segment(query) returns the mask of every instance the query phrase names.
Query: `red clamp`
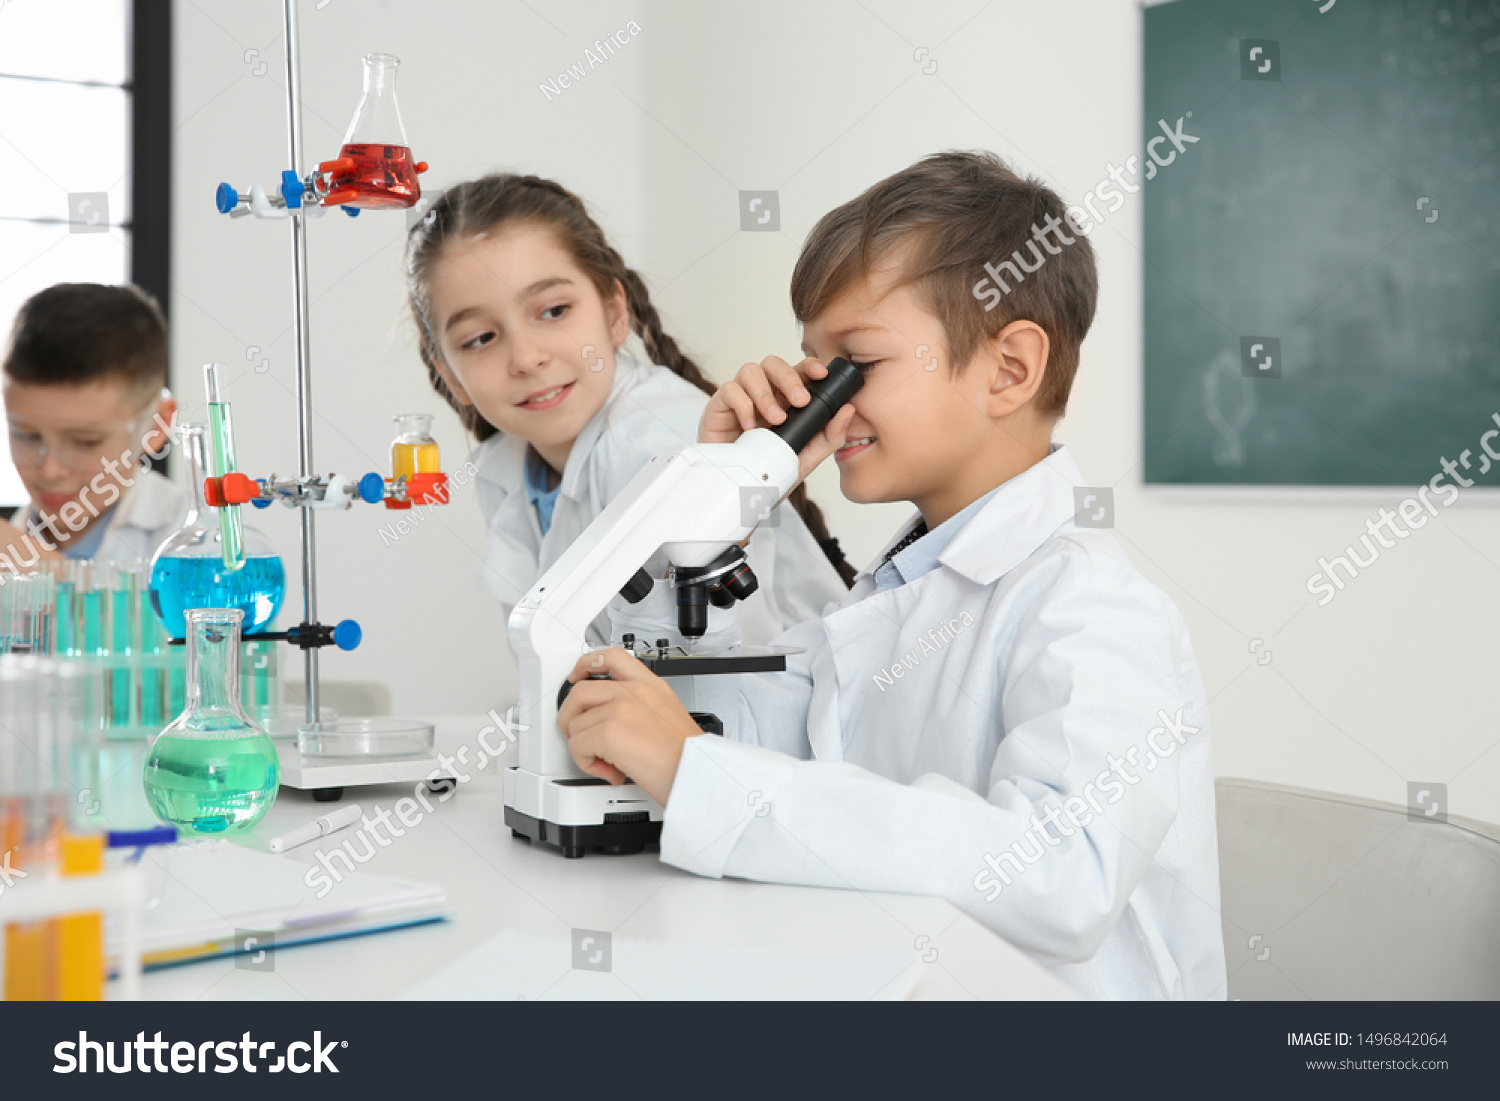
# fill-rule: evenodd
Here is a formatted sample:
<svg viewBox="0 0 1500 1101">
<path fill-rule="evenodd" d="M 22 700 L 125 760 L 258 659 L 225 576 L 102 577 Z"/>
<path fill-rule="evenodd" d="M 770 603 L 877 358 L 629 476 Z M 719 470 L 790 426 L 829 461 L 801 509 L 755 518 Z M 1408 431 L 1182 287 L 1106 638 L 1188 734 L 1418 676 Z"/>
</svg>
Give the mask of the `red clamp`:
<svg viewBox="0 0 1500 1101">
<path fill-rule="evenodd" d="M 419 504 L 431 505 L 448 503 L 449 499 L 448 478 L 447 474 L 434 472 L 407 475 L 405 479 L 406 498 L 402 500 L 387 496 L 384 501 L 386 507 L 392 509 L 406 509 Z"/>
<path fill-rule="evenodd" d="M 242 473 L 232 472 L 222 477 L 222 494 L 226 502 L 232 505 L 248 503 L 260 496 L 260 487 L 257 482 Z"/>
<path fill-rule="evenodd" d="M 248 503 L 260 496 L 260 487 L 258 483 L 242 473 L 232 472 L 221 477 L 206 477 L 204 483 L 204 494 L 206 503 L 212 507 L 223 507 Z"/>
</svg>

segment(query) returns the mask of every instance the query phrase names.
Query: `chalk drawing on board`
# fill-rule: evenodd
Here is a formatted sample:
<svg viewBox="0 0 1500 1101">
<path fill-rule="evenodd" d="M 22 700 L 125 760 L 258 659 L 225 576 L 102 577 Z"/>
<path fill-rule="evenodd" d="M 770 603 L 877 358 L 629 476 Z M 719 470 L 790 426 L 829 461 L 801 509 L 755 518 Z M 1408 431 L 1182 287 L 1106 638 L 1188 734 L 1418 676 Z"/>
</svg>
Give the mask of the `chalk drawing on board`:
<svg viewBox="0 0 1500 1101">
<path fill-rule="evenodd" d="M 1223 350 L 1209 364 L 1203 374 L 1203 397 L 1206 405 L 1205 415 L 1220 436 L 1212 445 L 1212 457 L 1218 466 L 1240 467 L 1246 463 L 1246 455 L 1243 432 L 1256 413 L 1255 386 L 1243 384 L 1239 360 L 1229 350 Z"/>
</svg>

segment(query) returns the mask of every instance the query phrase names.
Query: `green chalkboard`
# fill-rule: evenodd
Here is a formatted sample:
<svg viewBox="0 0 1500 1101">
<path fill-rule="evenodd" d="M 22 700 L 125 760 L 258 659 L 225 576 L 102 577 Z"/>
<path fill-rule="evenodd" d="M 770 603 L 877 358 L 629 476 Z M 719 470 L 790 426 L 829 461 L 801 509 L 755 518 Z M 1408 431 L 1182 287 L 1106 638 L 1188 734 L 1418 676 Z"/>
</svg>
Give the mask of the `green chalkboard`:
<svg viewBox="0 0 1500 1101">
<path fill-rule="evenodd" d="M 1200 139 L 1177 152 L 1170 142 L 1155 147 L 1167 164 L 1140 184 L 1144 218 L 1144 479 L 1151 484 L 1405 486 L 1427 482 L 1468 449 L 1471 481 L 1500 486 L 1500 464 L 1481 458 L 1481 439 L 1500 410 L 1500 0 L 1176 0 L 1144 11 L 1144 138 L 1162 133 L 1159 119 Z"/>
</svg>

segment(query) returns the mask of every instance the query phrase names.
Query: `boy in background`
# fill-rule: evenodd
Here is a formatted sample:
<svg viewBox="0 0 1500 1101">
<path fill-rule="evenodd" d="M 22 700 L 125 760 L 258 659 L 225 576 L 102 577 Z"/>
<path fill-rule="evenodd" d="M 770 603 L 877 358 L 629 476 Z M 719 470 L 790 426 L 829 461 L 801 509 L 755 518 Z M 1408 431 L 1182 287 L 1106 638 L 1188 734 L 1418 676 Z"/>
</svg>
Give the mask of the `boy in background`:
<svg viewBox="0 0 1500 1101">
<path fill-rule="evenodd" d="M 167 329 L 156 301 L 137 287 L 59 283 L 32 296 L 18 311 L 3 360 L 3 396 L 10 457 L 31 501 L 9 521 L 0 520 L 0 571 L 19 572 L 46 558 L 149 559 L 160 544 L 182 524 L 192 501 L 187 491 L 139 463 L 143 452 L 159 457 L 169 440 L 168 430 L 177 405 L 168 390 Z"/>
</svg>

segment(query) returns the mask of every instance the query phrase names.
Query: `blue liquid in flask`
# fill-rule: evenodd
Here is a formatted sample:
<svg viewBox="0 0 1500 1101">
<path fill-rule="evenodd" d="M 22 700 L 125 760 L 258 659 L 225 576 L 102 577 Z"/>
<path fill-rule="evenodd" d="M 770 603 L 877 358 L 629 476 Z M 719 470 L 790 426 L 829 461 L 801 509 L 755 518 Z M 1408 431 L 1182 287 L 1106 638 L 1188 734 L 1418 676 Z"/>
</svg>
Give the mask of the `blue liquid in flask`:
<svg viewBox="0 0 1500 1101">
<path fill-rule="evenodd" d="M 150 592 L 153 608 L 171 637 L 184 639 L 186 631 L 186 611 L 190 608 L 237 608 L 244 614 L 243 633 L 251 636 L 264 629 L 274 618 L 282 603 L 285 590 L 285 571 L 280 557 L 275 555 L 249 555 L 240 570 L 228 571 L 218 556 L 179 556 L 157 558 L 151 573 Z"/>
</svg>

